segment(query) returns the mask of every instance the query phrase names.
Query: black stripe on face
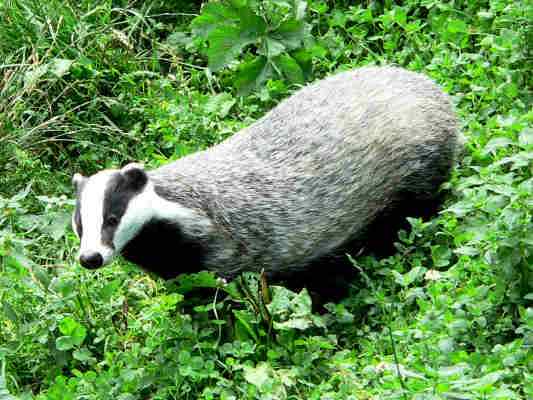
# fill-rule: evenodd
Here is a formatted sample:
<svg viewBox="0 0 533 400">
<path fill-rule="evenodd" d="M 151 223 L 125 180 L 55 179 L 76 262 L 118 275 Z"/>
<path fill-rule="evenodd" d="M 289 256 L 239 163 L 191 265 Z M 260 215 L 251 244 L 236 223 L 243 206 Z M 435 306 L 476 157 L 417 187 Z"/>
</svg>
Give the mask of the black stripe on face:
<svg viewBox="0 0 533 400">
<path fill-rule="evenodd" d="M 115 232 L 126 210 L 131 199 L 141 192 L 143 188 L 132 184 L 122 173 L 118 172 L 110 178 L 104 194 L 103 209 L 103 223 L 101 233 L 102 243 L 114 249 L 113 240 Z"/>
<path fill-rule="evenodd" d="M 80 206 L 79 194 L 76 200 L 76 203 L 74 215 L 74 223 L 77 235 L 81 239 L 83 233 L 81 215 L 80 210 L 81 204 Z"/>
<path fill-rule="evenodd" d="M 76 201 L 73 220 L 74 222 L 74 227 L 80 240 L 82 238 L 83 230 L 81 215 L 81 204 L 80 200 L 81 194 L 86 182 L 86 178 L 84 178 L 75 185 L 76 191 Z"/>
</svg>

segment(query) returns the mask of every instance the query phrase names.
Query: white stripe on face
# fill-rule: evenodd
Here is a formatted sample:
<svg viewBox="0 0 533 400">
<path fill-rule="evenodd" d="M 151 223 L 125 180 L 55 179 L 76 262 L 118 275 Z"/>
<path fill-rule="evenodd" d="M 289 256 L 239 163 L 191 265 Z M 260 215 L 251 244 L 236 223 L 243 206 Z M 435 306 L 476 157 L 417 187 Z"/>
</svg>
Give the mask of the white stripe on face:
<svg viewBox="0 0 533 400">
<path fill-rule="evenodd" d="M 145 186 L 142 191 L 135 196 L 130 200 L 126 209 L 115 232 L 113 239 L 113 244 L 117 253 L 121 251 L 128 242 L 136 236 L 146 223 L 153 219 L 174 222 L 179 225 L 183 232 L 193 237 L 196 237 L 209 231 L 212 227 L 211 221 L 207 218 L 196 211 L 182 206 L 180 204 L 166 200 L 158 196 L 155 192 L 153 184 L 149 181 Z"/>
<path fill-rule="evenodd" d="M 104 170 L 90 177 L 87 181 L 80 195 L 80 211 L 83 229 L 79 254 L 99 253 L 102 256 L 104 265 L 110 262 L 114 256 L 114 250 L 108 246 L 103 244 L 101 235 L 103 222 L 103 211 L 105 191 L 111 178 L 119 171 L 115 170 Z"/>
</svg>

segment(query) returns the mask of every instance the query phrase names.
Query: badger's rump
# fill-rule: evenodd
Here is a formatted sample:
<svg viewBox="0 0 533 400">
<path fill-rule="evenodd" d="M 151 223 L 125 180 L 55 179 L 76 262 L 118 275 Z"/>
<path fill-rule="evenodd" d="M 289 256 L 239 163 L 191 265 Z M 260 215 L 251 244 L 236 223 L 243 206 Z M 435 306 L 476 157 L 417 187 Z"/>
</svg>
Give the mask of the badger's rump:
<svg viewBox="0 0 533 400">
<path fill-rule="evenodd" d="M 456 120 L 448 97 L 432 82 L 424 76 L 397 68 L 369 67 L 341 73 L 303 88 L 284 101 L 255 123 L 217 146 L 184 158 L 152 172 L 153 179 L 167 184 L 177 200 L 190 202 L 189 189 L 196 199 L 191 206 L 204 208 L 226 232 L 225 256 L 234 269 L 292 270 L 300 268 L 355 239 L 383 212 L 414 199 L 431 199 L 448 175 L 456 143 Z M 213 254 L 213 265 L 224 265 L 224 256 Z"/>
</svg>

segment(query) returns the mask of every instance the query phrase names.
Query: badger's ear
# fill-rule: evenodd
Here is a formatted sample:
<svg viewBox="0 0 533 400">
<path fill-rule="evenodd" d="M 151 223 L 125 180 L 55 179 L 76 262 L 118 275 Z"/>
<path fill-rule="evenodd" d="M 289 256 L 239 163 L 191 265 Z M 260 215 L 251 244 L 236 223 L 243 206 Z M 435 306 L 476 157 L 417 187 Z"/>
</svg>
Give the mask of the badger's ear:
<svg viewBox="0 0 533 400">
<path fill-rule="evenodd" d="M 128 182 L 128 186 L 134 190 L 138 191 L 142 190 L 148 181 L 148 177 L 146 173 L 142 164 L 136 163 L 131 163 L 124 166 L 121 170 L 121 174 L 125 177 L 127 182 Z"/>
<path fill-rule="evenodd" d="M 87 179 L 87 178 L 82 175 L 78 173 L 75 173 L 72 178 L 72 183 L 76 190 L 79 191 Z"/>
</svg>

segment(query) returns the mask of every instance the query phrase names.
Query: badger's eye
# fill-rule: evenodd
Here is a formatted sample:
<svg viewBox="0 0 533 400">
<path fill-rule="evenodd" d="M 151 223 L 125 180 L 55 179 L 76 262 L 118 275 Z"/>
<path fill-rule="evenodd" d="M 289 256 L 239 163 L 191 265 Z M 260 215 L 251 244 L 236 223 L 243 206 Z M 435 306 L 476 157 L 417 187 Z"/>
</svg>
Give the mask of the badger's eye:
<svg viewBox="0 0 533 400">
<path fill-rule="evenodd" d="M 113 215 L 109 215 L 106 219 L 105 221 L 106 225 L 111 226 L 117 226 L 119 221 L 117 216 Z"/>
</svg>

